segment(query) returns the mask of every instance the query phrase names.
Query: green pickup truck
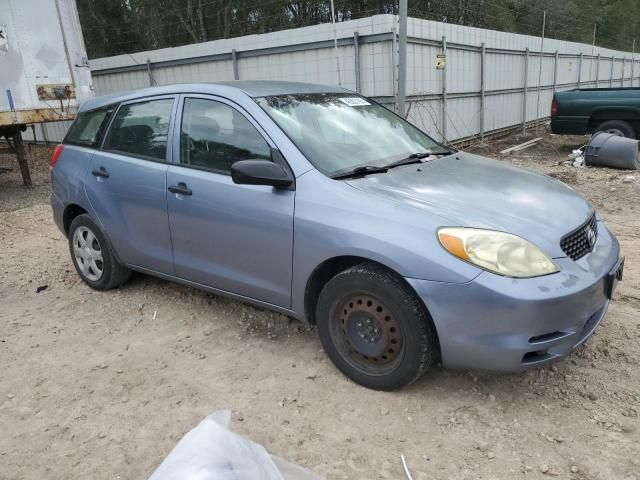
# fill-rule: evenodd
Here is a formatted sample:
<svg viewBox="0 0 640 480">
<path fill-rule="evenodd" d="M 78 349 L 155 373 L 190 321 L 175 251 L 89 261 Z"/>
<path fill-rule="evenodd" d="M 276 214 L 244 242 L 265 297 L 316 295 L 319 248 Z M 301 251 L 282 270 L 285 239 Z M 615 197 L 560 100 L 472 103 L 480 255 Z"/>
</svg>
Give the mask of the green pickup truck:
<svg viewBox="0 0 640 480">
<path fill-rule="evenodd" d="M 551 109 L 551 129 L 554 134 L 574 134 L 581 135 L 598 131 L 603 131 L 630 138 L 640 138 L 640 88 L 593 88 L 556 92 L 553 98 Z"/>
</svg>

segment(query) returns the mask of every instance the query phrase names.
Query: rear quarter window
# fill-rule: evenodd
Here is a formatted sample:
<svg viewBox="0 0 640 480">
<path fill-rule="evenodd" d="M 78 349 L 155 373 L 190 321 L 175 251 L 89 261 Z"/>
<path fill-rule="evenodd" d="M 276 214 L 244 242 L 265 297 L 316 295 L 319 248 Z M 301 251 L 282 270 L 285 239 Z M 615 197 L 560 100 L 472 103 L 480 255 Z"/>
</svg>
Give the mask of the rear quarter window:
<svg viewBox="0 0 640 480">
<path fill-rule="evenodd" d="M 98 109 L 79 113 L 75 121 L 70 128 L 64 140 L 64 143 L 90 147 L 96 147 L 107 124 L 110 116 L 114 110 L 114 106 Z"/>
</svg>

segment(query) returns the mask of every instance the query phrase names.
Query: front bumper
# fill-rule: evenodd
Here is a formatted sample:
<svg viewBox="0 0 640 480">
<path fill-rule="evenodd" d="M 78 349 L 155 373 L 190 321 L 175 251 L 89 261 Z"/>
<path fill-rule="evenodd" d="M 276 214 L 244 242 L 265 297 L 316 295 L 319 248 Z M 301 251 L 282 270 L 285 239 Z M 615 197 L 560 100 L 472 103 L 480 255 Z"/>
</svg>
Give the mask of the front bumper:
<svg viewBox="0 0 640 480">
<path fill-rule="evenodd" d="M 600 220 L 598 226 L 598 240 L 593 251 L 577 261 L 566 258 L 554 259 L 561 270 L 556 274 L 528 279 L 515 279 L 484 272 L 468 283 L 457 284 L 411 279 L 407 280 L 424 302 L 433 318 L 440 342 L 443 365 L 452 368 L 472 368 L 516 372 L 559 360 L 567 356 L 593 333 L 606 314 L 609 302 L 606 292 L 607 276 L 618 260 L 620 252 L 618 242 Z"/>
</svg>

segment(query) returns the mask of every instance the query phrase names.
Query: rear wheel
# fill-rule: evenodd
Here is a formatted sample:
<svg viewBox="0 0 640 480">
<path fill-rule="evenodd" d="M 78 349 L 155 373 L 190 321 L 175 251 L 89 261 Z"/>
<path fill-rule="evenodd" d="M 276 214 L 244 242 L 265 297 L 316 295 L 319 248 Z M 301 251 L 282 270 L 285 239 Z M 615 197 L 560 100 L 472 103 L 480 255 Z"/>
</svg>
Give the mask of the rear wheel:
<svg viewBox="0 0 640 480">
<path fill-rule="evenodd" d="M 354 381 L 366 387 L 379 390 L 391 390 L 403 387 L 418 379 L 435 360 L 438 352 L 436 334 L 431 320 L 421 302 L 404 282 L 396 275 L 379 266 L 371 264 L 361 264 L 350 268 L 338 274 L 326 284 L 319 297 L 316 315 L 320 337 L 325 350 L 337 368 Z"/>
<path fill-rule="evenodd" d="M 619 136 L 635 139 L 636 135 L 633 125 L 626 121 L 620 120 L 610 120 L 602 123 L 596 128 L 596 132 L 604 132 L 613 134 Z"/>
<path fill-rule="evenodd" d="M 72 221 L 69 230 L 69 244 L 72 260 L 77 271 L 83 281 L 96 290 L 106 290 L 114 288 L 127 281 L 132 272 L 118 263 L 108 242 L 95 222 L 86 214 L 81 214 Z"/>
</svg>

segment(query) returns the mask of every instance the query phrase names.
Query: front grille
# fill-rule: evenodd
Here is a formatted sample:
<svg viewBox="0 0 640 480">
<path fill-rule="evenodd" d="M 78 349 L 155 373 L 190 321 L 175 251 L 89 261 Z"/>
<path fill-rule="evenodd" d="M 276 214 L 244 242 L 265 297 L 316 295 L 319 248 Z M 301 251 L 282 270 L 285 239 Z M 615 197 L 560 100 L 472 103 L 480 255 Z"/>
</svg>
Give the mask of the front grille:
<svg viewBox="0 0 640 480">
<path fill-rule="evenodd" d="M 581 258 L 588 253 L 592 251 L 597 240 L 597 223 L 595 213 L 593 216 L 584 224 L 574 231 L 565 236 L 561 241 L 561 247 L 564 253 L 570 258 L 575 261 Z"/>
</svg>

